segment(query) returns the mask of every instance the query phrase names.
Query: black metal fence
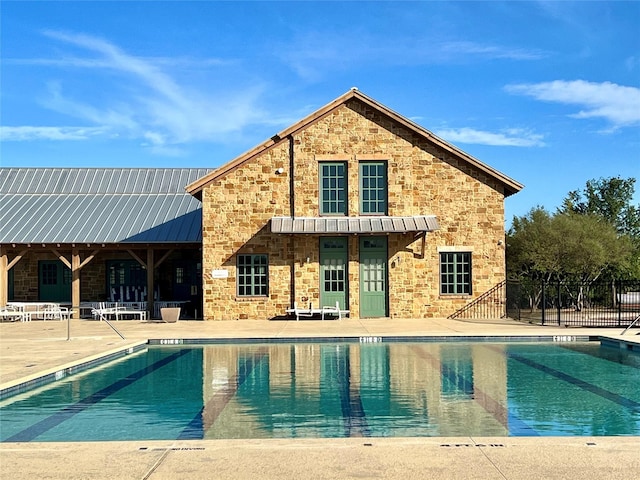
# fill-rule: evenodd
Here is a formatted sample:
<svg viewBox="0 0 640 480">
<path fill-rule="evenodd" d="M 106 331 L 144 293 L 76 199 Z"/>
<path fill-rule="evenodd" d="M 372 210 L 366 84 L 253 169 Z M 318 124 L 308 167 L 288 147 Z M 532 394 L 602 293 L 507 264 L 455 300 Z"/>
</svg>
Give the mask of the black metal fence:
<svg viewBox="0 0 640 480">
<path fill-rule="evenodd" d="M 578 282 L 535 282 L 524 280 L 519 282 L 508 281 L 506 287 L 506 315 L 514 319 L 547 325 L 614 327 L 627 326 L 640 314 L 640 280 L 582 283 Z"/>
</svg>

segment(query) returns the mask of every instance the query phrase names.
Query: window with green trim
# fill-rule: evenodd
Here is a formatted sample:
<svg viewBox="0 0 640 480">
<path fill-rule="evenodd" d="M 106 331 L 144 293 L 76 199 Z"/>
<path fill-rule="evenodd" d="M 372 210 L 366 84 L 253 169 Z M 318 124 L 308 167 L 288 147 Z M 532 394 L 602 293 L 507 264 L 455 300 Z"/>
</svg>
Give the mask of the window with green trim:
<svg viewBox="0 0 640 480">
<path fill-rule="evenodd" d="M 255 254 L 251 255 L 237 255 L 237 293 L 239 297 L 250 296 L 268 296 L 268 257 L 264 254 Z"/>
<path fill-rule="evenodd" d="M 319 164 L 320 172 L 320 213 L 324 215 L 346 215 L 347 211 L 347 193 L 346 162 L 322 162 Z"/>
<path fill-rule="evenodd" d="M 386 162 L 361 162 L 359 167 L 360 191 L 360 213 L 366 215 L 387 215 L 387 194 L 388 190 Z"/>
<path fill-rule="evenodd" d="M 470 295 L 472 291 L 471 275 L 472 269 L 471 256 L 471 252 L 440 252 L 440 294 L 451 294 Z"/>
</svg>

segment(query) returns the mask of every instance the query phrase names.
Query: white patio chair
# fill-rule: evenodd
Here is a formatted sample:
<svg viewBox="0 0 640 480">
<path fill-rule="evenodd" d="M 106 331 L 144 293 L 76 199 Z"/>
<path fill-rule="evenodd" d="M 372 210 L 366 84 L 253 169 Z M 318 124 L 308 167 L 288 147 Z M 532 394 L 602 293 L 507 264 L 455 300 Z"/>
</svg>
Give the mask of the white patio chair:
<svg viewBox="0 0 640 480">
<path fill-rule="evenodd" d="M 299 321 L 300 317 L 311 317 L 314 315 L 314 311 L 312 307 L 312 303 L 309 303 L 309 307 L 307 308 L 299 308 L 297 302 L 294 302 L 294 306 L 293 311 L 296 316 L 296 320 Z"/>
<path fill-rule="evenodd" d="M 340 321 L 342 317 L 340 308 L 339 303 L 337 300 L 335 306 L 323 306 L 321 310 L 322 320 L 326 319 L 325 318 L 325 315 L 333 315 L 337 316 Z"/>
<path fill-rule="evenodd" d="M 7 319 L 11 321 L 19 320 L 23 322 L 27 321 L 31 321 L 31 314 L 20 309 L 20 308 L 10 305 L 4 307 L 0 307 L 0 319 Z"/>
</svg>

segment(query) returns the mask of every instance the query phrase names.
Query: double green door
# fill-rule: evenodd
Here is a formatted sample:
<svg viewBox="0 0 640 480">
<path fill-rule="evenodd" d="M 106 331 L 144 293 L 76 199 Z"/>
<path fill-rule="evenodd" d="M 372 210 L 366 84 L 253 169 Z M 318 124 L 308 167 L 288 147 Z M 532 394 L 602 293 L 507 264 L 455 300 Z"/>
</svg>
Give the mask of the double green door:
<svg viewBox="0 0 640 480">
<path fill-rule="evenodd" d="M 388 317 L 388 306 L 387 237 L 361 237 L 359 242 L 360 276 L 360 317 Z M 320 306 L 333 306 L 338 302 L 341 309 L 348 309 L 348 237 L 320 237 Z"/>
</svg>

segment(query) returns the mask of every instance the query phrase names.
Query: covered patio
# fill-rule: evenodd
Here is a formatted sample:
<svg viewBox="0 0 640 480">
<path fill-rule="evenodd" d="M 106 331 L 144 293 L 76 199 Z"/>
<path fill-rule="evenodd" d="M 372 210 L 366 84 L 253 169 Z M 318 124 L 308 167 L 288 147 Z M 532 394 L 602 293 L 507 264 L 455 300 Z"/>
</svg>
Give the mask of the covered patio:
<svg viewBox="0 0 640 480">
<path fill-rule="evenodd" d="M 156 312 L 155 302 L 183 302 L 187 315 L 194 317 L 201 313 L 201 203 L 185 192 L 185 185 L 207 173 L 206 169 L 23 169 L 0 169 L 0 307 L 11 301 L 30 302 L 49 301 L 66 305 L 72 309 L 74 318 L 79 318 L 82 303 L 103 301 L 122 302 L 146 302 L 147 309 L 153 316 Z"/>
</svg>

